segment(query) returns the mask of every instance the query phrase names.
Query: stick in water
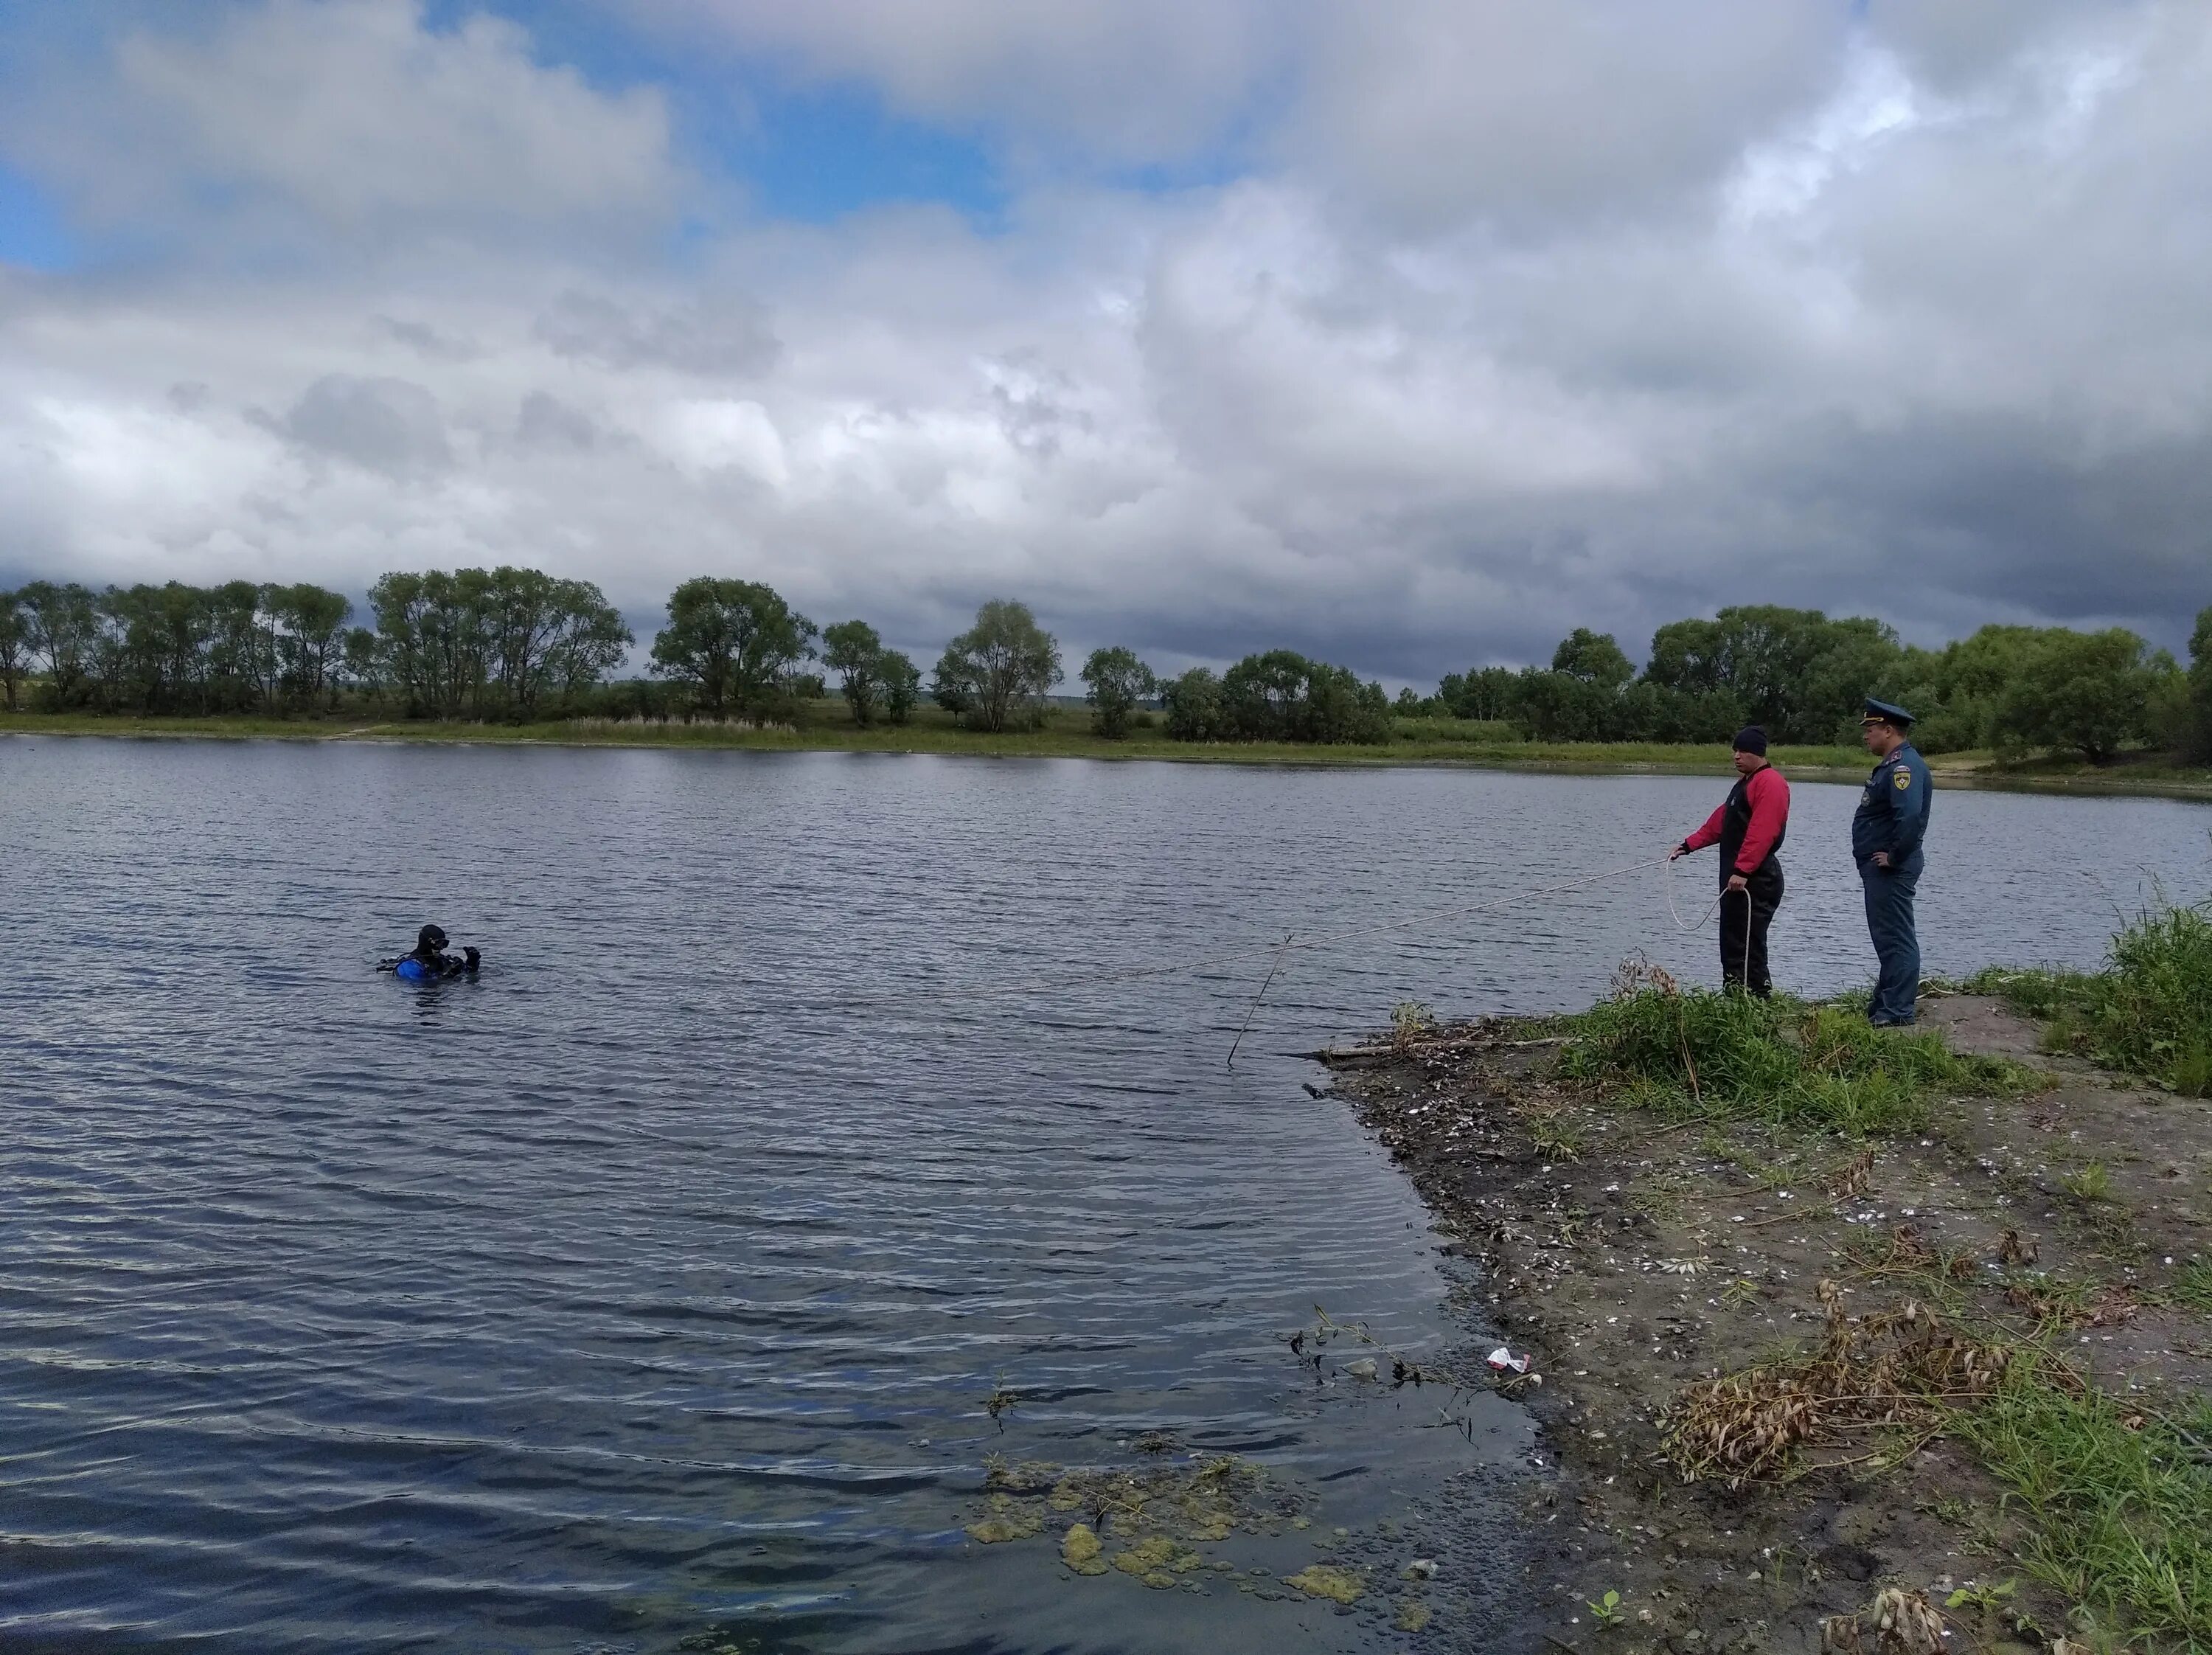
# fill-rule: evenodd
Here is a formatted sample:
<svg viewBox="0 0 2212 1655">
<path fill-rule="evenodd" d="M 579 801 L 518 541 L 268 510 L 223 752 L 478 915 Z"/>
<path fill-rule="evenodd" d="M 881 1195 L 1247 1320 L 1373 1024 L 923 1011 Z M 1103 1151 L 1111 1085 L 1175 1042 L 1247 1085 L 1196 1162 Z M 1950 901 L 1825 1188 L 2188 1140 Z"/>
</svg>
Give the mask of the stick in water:
<svg viewBox="0 0 2212 1655">
<path fill-rule="evenodd" d="M 1255 1015 L 1292 946 L 1292 934 L 1286 932 L 1284 941 L 1278 950 L 1271 968 L 1249 1007 L 1244 1020 L 1232 1044 L 1226 1065 L 1233 1068 L 1234 1060 L 1243 1037 L 1249 1031 Z"/>
</svg>

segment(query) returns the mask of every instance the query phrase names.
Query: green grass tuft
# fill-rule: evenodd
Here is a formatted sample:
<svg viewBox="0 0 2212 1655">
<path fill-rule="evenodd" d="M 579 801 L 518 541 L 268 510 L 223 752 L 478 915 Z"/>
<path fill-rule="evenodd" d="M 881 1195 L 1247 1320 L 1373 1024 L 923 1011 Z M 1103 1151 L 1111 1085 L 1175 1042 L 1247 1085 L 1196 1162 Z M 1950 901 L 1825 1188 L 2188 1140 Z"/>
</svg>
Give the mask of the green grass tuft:
<svg viewBox="0 0 2212 1655">
<path fill-rule="evenodd" d="M 2177 1275 L 2171 1294 L 2176 1301 L 2200 1313 L 2212 1316 L 2212 1260 L 2197 1260 L 2183 1268 Z"/>
<path fill-rule="evenodd" d="M 1957 1415 L 1954 1425 L 2032 1519 L 2021 1561 L 2032 1571 L 2130 1638 L 2148 1636 L 2194 1655 L 2212 1652 L 2212 1469 L 2200 1445 L 2212 1440 L 2212 1402 L 2199 1396 L 2172 1420 L 2136 1414 L 2123 1400 L 2054 1385 L 2045 1378 L 2021 1372 L 1984 1406 Z"/>
<path fill-rule="evenodd" d="M 1990 970 L 1969 981 L 1968 988 L 2002 997 L 2021 1013 L 2045 1021 L 2045 1049 L 2083 1055 L 2105 1066 L 2155 1079 L 2186 1097 L 2212 1097 L 2212 903 L 2194 907 L 2172 907 L 2144 914 L 2114 937 L 2106 970 L 2094 974 Z"/>
<path fill-rule="evenodd" d="M 1955 1055 L 1936 1034 L 1876 1031 L 1847 1010 L 1782 999 L 1762 1001 L 1742 995 L 1656 987 L 1629 993 L 1568 1021 L 1572 1037 L 1563 1057 L 1562 1072 L 1570 1077 L 1621 1089 L 1629 1102 L 1680 1118 L 1758 1118 L 1778 1123 L 1820 1126 L 1851 1134 L 1914 1132 L 1925 1124 L 1930 1096 L 1940 1091 L 1983 1092 L 2020 1089 L 2032 1082 L 2027 1070 L 2001 1059 Z"/>
</svg>

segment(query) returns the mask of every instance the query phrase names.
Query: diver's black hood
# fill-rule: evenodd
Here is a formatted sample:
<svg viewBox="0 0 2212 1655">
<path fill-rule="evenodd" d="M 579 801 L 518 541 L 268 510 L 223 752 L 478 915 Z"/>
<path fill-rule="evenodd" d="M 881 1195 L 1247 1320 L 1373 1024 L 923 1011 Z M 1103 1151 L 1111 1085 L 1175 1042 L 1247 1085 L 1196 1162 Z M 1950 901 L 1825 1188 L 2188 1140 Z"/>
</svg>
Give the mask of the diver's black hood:
<svg viewBox="0 0 2212 1655">
<path fill-rule="evenodd" d="M 423 926 L 419 933 L 417 945 L 418 950 L 431 951 L 441 948 L 448 942 L 447 937 L 441 928 L 434 924 Z"/>
</svg>

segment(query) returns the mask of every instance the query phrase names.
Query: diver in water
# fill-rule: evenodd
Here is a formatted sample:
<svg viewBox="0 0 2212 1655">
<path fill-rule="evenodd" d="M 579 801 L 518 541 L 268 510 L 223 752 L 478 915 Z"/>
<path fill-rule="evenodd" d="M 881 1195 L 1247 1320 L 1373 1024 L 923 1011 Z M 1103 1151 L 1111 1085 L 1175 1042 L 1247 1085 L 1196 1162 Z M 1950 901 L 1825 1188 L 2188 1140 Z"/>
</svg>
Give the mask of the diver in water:
<svg viewBox="0 0 2212 1655">
<path fill-rule="evenodd" d="M 465 946 L 459 958 L 445 952 L 448 939 L 441 928 L 433 923 L 421 928 L 416 947 L 406 955 L 379 962 L 379 969 L 391 970 L 404 980 L 421 982 L 462 976 L 475 977 L 479 970 L 480 956 L 475 946 Z"/>
</svg>

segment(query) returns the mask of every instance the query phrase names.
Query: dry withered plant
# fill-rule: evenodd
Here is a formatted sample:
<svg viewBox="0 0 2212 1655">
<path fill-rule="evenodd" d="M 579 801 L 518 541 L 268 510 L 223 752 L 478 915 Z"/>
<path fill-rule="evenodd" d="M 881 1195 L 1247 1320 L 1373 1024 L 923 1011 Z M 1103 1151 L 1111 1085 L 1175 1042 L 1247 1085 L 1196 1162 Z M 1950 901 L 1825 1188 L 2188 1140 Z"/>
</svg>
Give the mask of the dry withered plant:
<svg viewBox="0 0 2212 1655">
<path fill-rule="evenodd" d="M 1996 1390 L 2014 1355 L 2008 1345 L 1978 1342 L 1945 1327 L 1931 1309 L 1913 1301 L 1895 1311 L 1856 1317 L 1845 1316 L 1837 1285 L 1824 1280 L 1818 1291 L 1826 1316 L 1823 1342 L 1810 1354 L 1694 1383 L 1680 1391 L 1667 1413 L 1666 1451 L 1684 1482 L 1717 1477 L 1733 1489 L 1759 1479 L 1790 1476 L 1797 1467 L 1800 1447 L 1832 1447 L 1852 1441 L 1856 1433 L 1883 1427 L 1933 1427 L 1947 1406 L 1985 1398 Z"/>
<path fill-rule="evenodd" d="M 1821 1655 L 1939 1655 L 1946 1649 L 1944 1616 L 1922 1592 L 1892 1588 L 1881 1591 L 1870 1608 L 1856 1614 L 1832 1616 L 1821 1622 Z"/>
</svg>

